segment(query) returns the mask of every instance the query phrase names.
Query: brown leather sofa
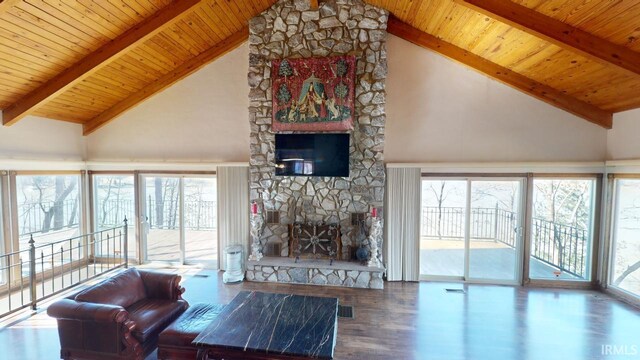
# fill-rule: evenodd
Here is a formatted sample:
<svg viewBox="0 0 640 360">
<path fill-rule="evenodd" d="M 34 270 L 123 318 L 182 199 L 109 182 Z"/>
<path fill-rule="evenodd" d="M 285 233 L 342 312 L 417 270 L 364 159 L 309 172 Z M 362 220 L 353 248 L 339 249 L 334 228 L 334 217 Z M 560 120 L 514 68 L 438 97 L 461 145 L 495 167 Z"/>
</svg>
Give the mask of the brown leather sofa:
<svg viewBox="0 0 640 360">
<path fill-rule="evenodd" d="M 143 359 L 157 347 L 158 335 L 190 306 L 180 295 L 185 291 L 179 284 L 181 277 L 177 275 L 145 271 L 132 268 L 116 275 L 98 284 L 52 304 L 47 311 L 50 316 L 57 319 L 62 359 Z"/>
</svg>

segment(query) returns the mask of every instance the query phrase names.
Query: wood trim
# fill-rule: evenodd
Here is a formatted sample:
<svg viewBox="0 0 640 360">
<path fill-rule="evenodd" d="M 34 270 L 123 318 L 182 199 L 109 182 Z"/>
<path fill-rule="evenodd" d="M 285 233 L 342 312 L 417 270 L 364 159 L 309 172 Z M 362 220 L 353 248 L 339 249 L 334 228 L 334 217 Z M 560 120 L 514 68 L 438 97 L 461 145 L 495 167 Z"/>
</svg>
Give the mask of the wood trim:
<svg viewBox="0 0 640 360">
<path fill-rule="evenodd" d="M 600 283 L 599 273 L 601 266 L 609 263 L 599 256 L 604 252 L 602 246 L 603 243 L 609 243 L 606 239 L 601 236 L 602 234 L 601 230 L 604 225 L 602 215 L 605 210 L 603 207 L 603 203 L 608 205 L 610 201 L 603 200 L 603 195 L 607 182 L 602 175 L 596 179 L 594 198 L 592 202 L 593 206 L 592 212 L 591 247 L 591 262 L 590 266 L 592 282 L 596 284 Z M 610 228 L 605 227 L 605 231 Z"/>
<path fill-rule="evenodd" d="M 134 175 L 134 171 L 133 170 L 129 171 L 124 170 L 110 171 L 105 171 L 99 170 L 97 171 L 93 170 L 89 170 L 88 169 L 87 174 L 91 176 L 98 175 L 98 176 L 103 175 L 112 175 L 116 176 L 121 175 L 129 175 L 133 176 Z"/>
<path fill-rule="evenodd" d="M 200 0 L 177 0 L 151 16 L 85 57 L 81 60 L 57 75 L 38 88 L 23 97 L 8 107 L 3 112 L 3 124 L 8 126 L 15 123 L 33 111 L 41 105 L 52 99 L 93 74 L 139 44 L 151 38 L 188 14 L 195 6 L 199 5 Z"/>
<path fill-rule="evenodd" d="M 91 134 L 122 114 L 161 91 L 213 61 L 239 46 L 247 40 L 249 35 L 249 28 L 245 27 L 199 55 L 187 61 L 178 67 L 129 97 L 87 122 L 83 127 L 83 133 L 85 136 Z"/>
<path fill-rule="evenodd" d="M 621 179 L 632 179 L 639 180 L 640 178 L 640 173 L 608 173 L 608 178 L 612 180 Z"/>
<path fill-rule="evenodd" d="M 81 175 L 84 170 L 73 171 L 57 170 L 52 171 L 42 170 L 27 170 L 23 171 L 15 171 L 16 176 L 56 176 L 77 175 Z"/>
<path fill-rule="evenodd" d="M 446 42 L 407 24 L 394 17 L 390 17 L 388 23 L 388 32 L 424 48 L 432 50 L 514 88 L 556 107 L 571 113 L 593 123 L 608 129 L 612 128 L 612 113 L 604 110 L 565 94 L 558 90 L 538 82 L 485 59 L 468 51 Z"/>
<path fill-rule="evenodd" d="M 193 175 L 198 176 L 212 177 L 217 175 L 217 171 L 174 171 L 162 170 L 158 171 L 148 170 L 141 170 L 136 173 L 146 176 L 154 176 L 156 175 L 168 177 L 178 177 L 189 176 Z"/>
<path fill-rule="evenodd" d="M 544 279 L 533 279 L 529 278 L 529 274 L 525 274 L 524 287 L 558 289 L 585 290 L 595 290 L 598 286 L 596 282 L 592 280 L 566 280 Z"/>
<path fill-rule="evenodd" d="M 640 296 L 629 292 L 617 286 L 612 285 L 608 284 L 600 287 L 600 291 L 611 296 L 616 299 L 621 301 L 640 310 Z"/>
<path fill-rule="evenodd" d="M 456 2 L 527 33 L 550 42 L 564 49 L 575 52 L 606 65 L 613 65 L 619 68 L 627 70 L 640 76 L 640 53 L 631 50 L 598 37 L 592 34 L 523 6 L 511 1 L 497 0 L 453 0 Z"/>
<path fill-rule="evenodd" d="M 575 179 L 598 180 L 603 178 L 603 173 L 536 173 L 532 173 L 534 179 Z"/>
<path fill-rule="evenodd" d="M 437 173 L 421 172 L 421 178 L 443 178 L 452 179 L 483 178 L 491 179 L 498 178 L 526 178 L 528 173 L 495 173 L 497 172 L 481 173 Z"/>
</svg>

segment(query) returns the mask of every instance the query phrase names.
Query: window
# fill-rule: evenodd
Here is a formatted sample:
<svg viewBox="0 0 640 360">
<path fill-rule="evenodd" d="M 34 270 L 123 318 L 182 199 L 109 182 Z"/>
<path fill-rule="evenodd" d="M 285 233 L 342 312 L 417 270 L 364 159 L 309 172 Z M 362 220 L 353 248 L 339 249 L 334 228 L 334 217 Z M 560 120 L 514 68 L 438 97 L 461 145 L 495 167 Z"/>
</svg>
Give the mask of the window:
<svg viewBox="0 0 640 360">
<path fill-rule="evenodd" d="M 36 246 L 52 243 L 57 241 L 71 238 L 80 235 L 80 181 L 80 175 L 17 175 L 16 180 L 16 191 L 19 240 L 19 250 L 26 250 L 29 246 L 28 241 L 33 234 Z"/>
<path fill-rule="evenodd" d="M 591 261 L 593 230 L 593 220 L 595 204 L 595 179 L 577 178 L 535 178 L 533 182 L 533 194 L 531 228 L 531 247 L 529 267 L 529 278 L 534 279 L 552 279 L 586 281 L 591 280 Z"/>
<path fill-rule="evenodd" d="M 30 237 L 34 239 L 35 250 L 36 272 L 40 273 L 52 268 L 56 268 L 65 264 L 76 263 L 86 257 L 86 253 L 82 251 L 84 239 L 80 236 L 82 231 L 80 221 L 82 210 L 80 206 L 80 175 L 55 175 L 43 174 L 41 175 L 19 175 L 15 176 L 16 188 L 16 199 L 18 227 L 18 247 L 21 252 L 21 260 L 25 261 L 22 268 L 22 277 L 29 277 L 28 253 Z"/>
<path fill-rule="evenodd" d="M 135 233 L 136 220 L 135 213 L 135 194 L 134 175 L 100 174 L 95 174 L 92 178 L 94 199 L 93 210 L 94 231 L 101 231 L 124 226 L 125 217 L 128 221 L 128 256 L 130 260 L 137 259 L 137 247 Z M 99 246 L 96 251 L 101 252 Z"/>
<path fill-rule="evenodd" d="M 611 271 L 610 284 L 613 286 L 640 297 L 640 179 L 616 179 L 614 184 L 615 190 L 612 233 L 613 243 L 613 250 L 611 258 Z"/>
</svg>

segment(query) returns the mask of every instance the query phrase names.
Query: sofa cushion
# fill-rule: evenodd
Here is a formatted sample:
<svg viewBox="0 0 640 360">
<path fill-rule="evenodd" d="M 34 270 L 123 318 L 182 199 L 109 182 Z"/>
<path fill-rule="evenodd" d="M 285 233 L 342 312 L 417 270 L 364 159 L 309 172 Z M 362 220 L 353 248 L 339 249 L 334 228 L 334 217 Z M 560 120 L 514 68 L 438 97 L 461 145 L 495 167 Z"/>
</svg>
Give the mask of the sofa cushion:
<svg viewBox="0 0 640 360">
<path fill-rule="evenodd" d="M 173 301 L 169 300 L 145 299 L 134 304 L 126 309 L 129 313 L 130 319 L 134 321 L 136 325 L 132 333 L 134 337 L 142 343 L 151 337 L 157 335 L 183 313 L 188 308 L 188 303 L 183 300 Z"/>
<path fill-rule="evenodd" d="M 146 298 L 146 291 L 140 273 L 134 268 L 125 271 L 77 294 L 75 298 L 76 301 L 116 305 L 126 308 L 142 299 Z"/>
<path fill-rule="evenodd" d="M 220 313 L 224 309 L 225 305 L 219 304 L 195 303 L 176 320 L 164 330 L 160 333 L 159 340 L 159 345 L 169 345 L 183 347 L 191 347 L 193 341 Z"/>
</svg>

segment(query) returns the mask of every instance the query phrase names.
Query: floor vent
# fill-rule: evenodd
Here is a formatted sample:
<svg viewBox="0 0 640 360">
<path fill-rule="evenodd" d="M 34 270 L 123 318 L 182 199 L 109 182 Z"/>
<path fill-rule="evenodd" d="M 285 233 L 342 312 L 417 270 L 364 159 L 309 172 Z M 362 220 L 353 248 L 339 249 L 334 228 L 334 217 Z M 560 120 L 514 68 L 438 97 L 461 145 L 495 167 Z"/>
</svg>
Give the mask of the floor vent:
<svg viewBox="0 0 640 360">
<path fill-rule="evenodd" d="M 343 318 L 347 318 L 354 319 L 354 317 L 353 306 L 350 306 L 338 305 L 338 317 Z"/>
<path fill-rule="evenodd" d="M 206 278 L 210 277 L 208 276 L 210 275 L 202 274 L 197 274 L 193 275 L 193 277 Z"/>
<path fill-rule="evenodd" d="M 462 294 L 466 293 L 464 289 L 458 289 L 448 288 L 444 290 L 448 293 L 462 293 Z"/>
</svg>

